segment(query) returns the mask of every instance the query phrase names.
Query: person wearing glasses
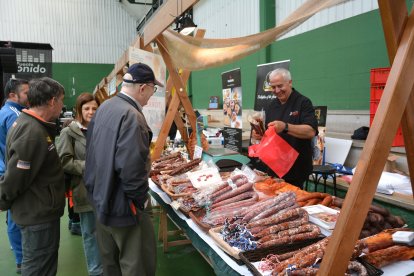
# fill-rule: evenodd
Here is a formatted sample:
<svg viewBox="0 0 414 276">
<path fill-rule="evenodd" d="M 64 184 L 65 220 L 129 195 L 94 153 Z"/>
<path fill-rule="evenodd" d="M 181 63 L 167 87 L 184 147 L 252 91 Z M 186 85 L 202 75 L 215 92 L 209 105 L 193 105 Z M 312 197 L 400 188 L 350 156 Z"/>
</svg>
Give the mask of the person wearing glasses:
<svg viewBox="0 0 414 276">
<path fill-rule="evenodd" d="M 5 162 L 6 136 L 9 130 L 24 108 L 28 106 L 27 94 L 29 90 L 28 80 L 11 78 L 6 84 L 4 92 L 5 100 L 4 106 L 0 109 L 0 176 L 4 175 L 6 167 Z M 22 253 L 21 234 L 20 229 L 14 222 L 9 209 L 7 212 L 7 229 L 9 241 L 15 256 L 16 264 L 16 271 L 19 275 L 21 273 Z"/>
<path fill-rule="evenodd" d="M 63 106 L 64 90 L 63 86 L 55 80 L 46 77 L 29 81 L 28 102 L 30 106 L 30 110 L 24 109 L 10 129 L 7 137 L 6 148 L 6 168 L 5 173 L 0 179 L 0 210 L 11 210 L 12 219 L 20 227 L 22 238 L 23 258 L 21 268 L 22 275 L 56 275 L 57 269 L 60 234 L 60 217 L 64 214 L 65 198 L 64 175 L 60 160 L 54 144 L 56 134 L 55 121 L 59 116 Z"/>
<path fill-rule="evenodd" d="M 97 238 L 100 251 L 104 275 L 155 275 L 156 261 L 156 246 L 154 230 L 149 213 L 145 210 L 148 200 L 150 161 L 150 144 L 152 137 L 152 133 L 141 110 L 156 90 L 157 85 L 163 87 L 161 83 L 155 79 L 153 71 L 147 64 L 137 63 L 130 66 L 127 72 L 123 77 L 122 89 L 116 96 L 104 102 L 96 112 L 88 127 L 86 157 L 84 180 L 87 191 L 94 207 L 97 220 Z"/>
<path fill-rule="evenodd" d="M 313 151 L 312 146 L 312 140 L 318 132 L 317 127 L 317 121 L 312 103 L 310 99 L 304 96 L 292 87 L 292 80 L 290 72 L 283 68 L 278 68 L 270 73 L 268 82 L 272 92 L 276 97 L 275 101 L 265 110 L 265 116 L 266 120 L 265 125 L 268 128 L 272 128 L 299 153 L 299 155 L 292 167 L 283 178 L 285 181 L 302 189 L 305 181 L 311 173 L 313 168 L 312 155 Z M 257 140 L 261 140 L 262 136 L 258 135 L 253 129 L 252 137 Z M 272 173 L 269 168 L 268 171 Z"/>
</svg>

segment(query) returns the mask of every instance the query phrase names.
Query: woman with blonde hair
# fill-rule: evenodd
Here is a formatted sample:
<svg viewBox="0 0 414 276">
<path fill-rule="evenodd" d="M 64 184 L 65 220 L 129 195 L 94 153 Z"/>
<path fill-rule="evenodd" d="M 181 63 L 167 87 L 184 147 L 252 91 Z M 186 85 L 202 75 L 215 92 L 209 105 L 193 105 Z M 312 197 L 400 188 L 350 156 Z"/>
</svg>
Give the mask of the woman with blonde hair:
<svg viewBox="0 0 414 276">
<path fill-rule="evenodd" d="M 81 93 L 76 100 L 76 113 L 75 120 L 62 130 L 57 144 L 57 148 L 62 164 L 65 173 L 70 174 L 72 178 L 71 182 L 73 194 L 74 212 L 79 213 L 80 221 L 81 231 L 85 256 L 89 275 L 101 275 L 103 271 L 98 246 L 95 235 L 96 225 L 94 213 L 87 197 L 87 193 L 83 179 L 83 175 L 85 167 L 86 137 L 87 128 L 98 107 L 98 103 L 92 94 L 88 93 Z"/>
</svg>

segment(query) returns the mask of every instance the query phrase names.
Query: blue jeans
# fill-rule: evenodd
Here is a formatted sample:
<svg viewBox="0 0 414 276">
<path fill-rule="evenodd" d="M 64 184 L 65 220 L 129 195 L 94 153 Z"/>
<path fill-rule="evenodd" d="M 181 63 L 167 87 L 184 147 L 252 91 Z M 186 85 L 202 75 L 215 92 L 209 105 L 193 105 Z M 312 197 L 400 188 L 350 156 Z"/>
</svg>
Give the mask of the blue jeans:
<svg viewBox="0 0 414 276">
<path fill-rule="evenodd" d="M 22 275 L 27 276 L 36 276 L 40 275 L 49 276 L 55 276 L 57 272 L 58 254 L 60 235 L 60 218 L 53 221 L 36 225 L 26 226 L 18 225 L 21 229 L 23 252 Z"/>
<path fill-rule="evenodd" d="M 9 209 L 7 212 L 7 228 L 8 236 L 10 243 L 11 247 L 12 246 L 16 261 L 16 264 L 21 264 L 22 262 L 23 255 L 22 254 L 22 240 L 20 227 L 16 225 L 12 219 L 11 212 Z"/>
<path fill-rule="evenodd" d="M 96 238 L 96 222 L 94 213 L 92 211 L 88 212 L 83 212 L 79 213 L 81 230 L 82 234 L 83 243 L 84 251 L 86 259 L 88 272 L 89 275 L 101 275 L 103 271 L 99 250 Z"/>
</svg>

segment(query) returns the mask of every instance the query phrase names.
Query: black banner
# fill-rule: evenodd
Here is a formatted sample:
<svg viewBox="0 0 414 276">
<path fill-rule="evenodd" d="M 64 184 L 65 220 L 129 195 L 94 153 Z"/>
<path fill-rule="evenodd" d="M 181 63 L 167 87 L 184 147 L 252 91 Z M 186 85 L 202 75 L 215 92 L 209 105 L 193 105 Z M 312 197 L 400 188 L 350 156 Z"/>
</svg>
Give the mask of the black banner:
<svg viewBox="0 0 414 276">
<path fill-rule="evenodd" d="M 278 68 L 282 68 L 289 69 L 290 60 L 281 61 L 272 63 L 258 65 L 257 68 L 256 92 L 254 110 L 259 111 L 268 107 L 272 105 L 277 96 L 271 93 L 271 90 L 268 83 L 268 79 L 270 72 Z"/>
</svg>

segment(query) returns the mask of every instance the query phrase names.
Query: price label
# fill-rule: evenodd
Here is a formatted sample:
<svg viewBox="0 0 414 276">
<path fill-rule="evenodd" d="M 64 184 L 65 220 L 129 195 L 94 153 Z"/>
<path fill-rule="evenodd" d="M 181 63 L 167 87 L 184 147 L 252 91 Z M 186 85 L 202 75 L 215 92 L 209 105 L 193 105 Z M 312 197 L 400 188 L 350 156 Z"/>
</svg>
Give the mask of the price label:
<svg viewBox="0 0 414 276">
<path fill-rule="evenodd" d="M 197 159 L 202 157 L 203 148 L 197 145 L 196 144 L 194 152 L 193 159 Z"/>
<path fill-rule="evenodd" d="M 170 206 L 174 208 L 176 210 L 178 210 L 180 206 L 180 203 L 177 201 L 172 201 L 170 204 Z"/>
</svg>

